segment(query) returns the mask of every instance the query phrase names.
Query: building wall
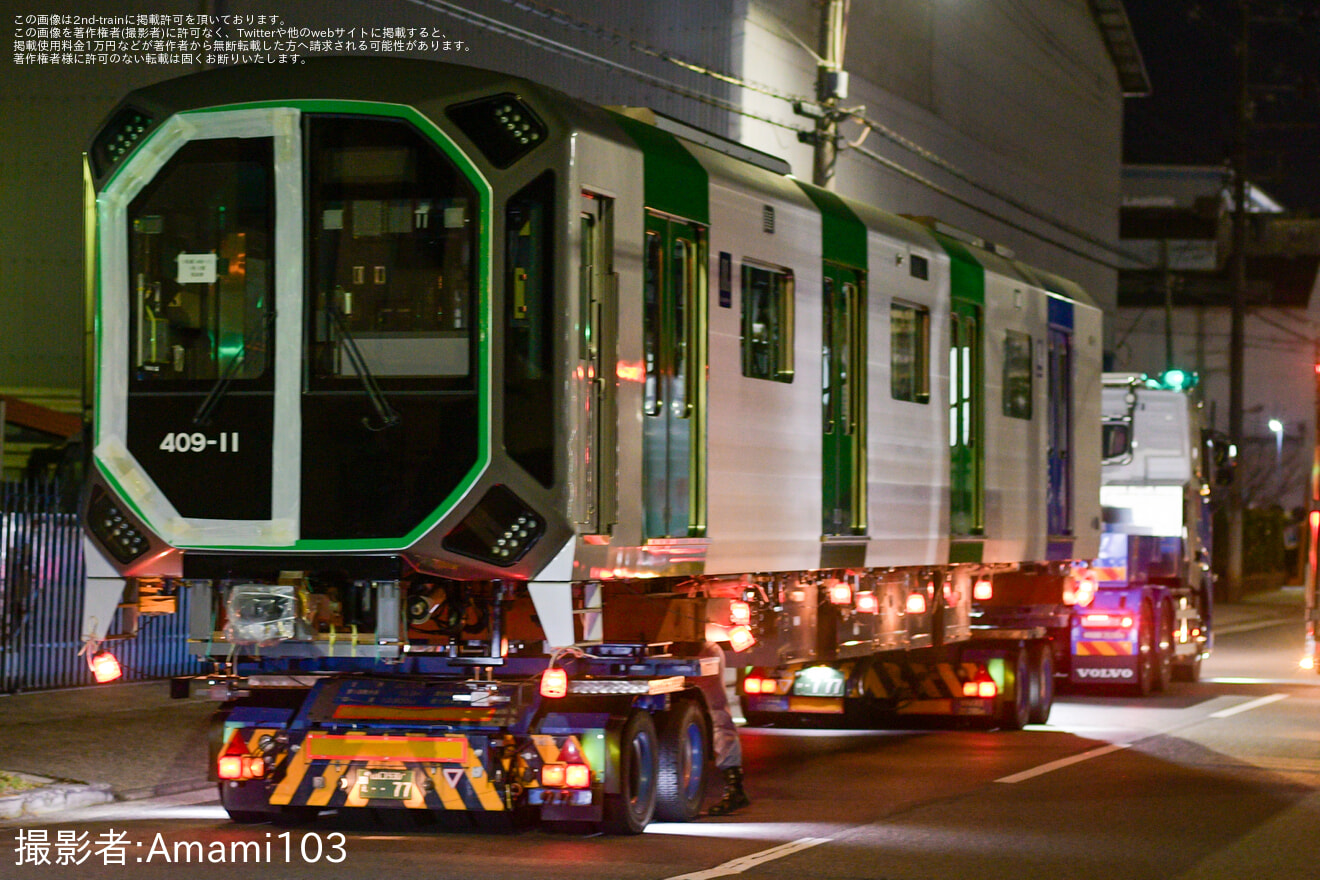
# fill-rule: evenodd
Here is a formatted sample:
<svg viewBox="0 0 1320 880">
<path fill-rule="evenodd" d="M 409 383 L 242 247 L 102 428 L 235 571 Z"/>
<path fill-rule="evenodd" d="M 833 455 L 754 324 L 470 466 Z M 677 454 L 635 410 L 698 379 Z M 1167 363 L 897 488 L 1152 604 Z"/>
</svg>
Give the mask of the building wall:
<svg viewBox="0 0 1320 880">
<path fill-rule="evenodd" d="M 928 0 L 854 0 L 844 66 L 853 76 L 847 106 L 864 105 L 867 113 L 981 181 L 1102 240 L 1116 238 L 1122 103 L 1113 71 L 1085 0 L 1059 0 L 1046 4 L 933 3 Z M 742 89 L 675 66 L 639 48 L 640 43 L 803 98 L 814 95 L 815 61 L 800 43 L 815 48 L 819 12 L 814 0 L 669 0 L 646 4 L 555 0 L 568 19 L 535 2 L 516 5 L 488 0 L 453 0 L 479 18 L 414 4 L 352 5 L 332 0 L 290 0 L 274 7 L 262 0 L 124 0 L 114 14 L 278 14 L 299 27 L 426 27 L 468 46 L 432 57 L 530 76 L 596 103 L 644 105 L 789 159 L 799 176 L 810 177 L 811 155 L 792 129 L 811 127 L 785 100 Z M 190 70 L 182 66 L 20 65 L 6 61 L 0 93 L 9 146 L 0 164 L 0 273 L 0 387 L 78 388 L 81 384 L 83 335 L 81 152 L 95 128 L 126 90 Z M 1021 258 L 1079 282 L 1107 309 L 1115 302 L 1115 276 L 1109 255 L 976 189 L 871 132 L 862 144 L 947 188 L 987 216 L 850 151 L 839 162 L 838 190 L 898 213 L 934 216 L 1013 249 Z M 104 3 L 70 0 L 59 12 L 105 14 Z M 703 102 L 654 85 L 655 79 L 711 99 Z M 1064 243 L 1062 248 L 1020 231 L 1003 219 Z M 727 100 L 764 119 L 728 112 Z M 518 31 L 540 34 L 555 44 L 515 35 Z M 862 128 L 846 123 L 843 133 L 857 139 Z"/>
</svg>

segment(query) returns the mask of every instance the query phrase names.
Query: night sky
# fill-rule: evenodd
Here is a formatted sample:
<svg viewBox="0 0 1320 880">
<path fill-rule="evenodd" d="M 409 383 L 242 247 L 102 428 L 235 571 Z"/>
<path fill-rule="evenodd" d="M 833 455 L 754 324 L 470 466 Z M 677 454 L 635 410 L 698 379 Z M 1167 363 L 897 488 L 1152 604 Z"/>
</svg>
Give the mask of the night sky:
<svg viewBox="0 0 1320 880">
<path fill-rule="evenodd" d="M 1126 7 L 1152 83 L 1151 96 L 1126 100 L 1124 161 L 1131 164 L 1223 164 L 1232 152 L 1236 74 L 1235 45 L 1242 29 L 1237 0 L 1128 0 Z M 1252 0 L 1250 37 L 1253 122 L 1249 139 L 1248 177 L 1288 209 L 1320 216 L 1320 4 L 1313 0 Z"/>
</svg>

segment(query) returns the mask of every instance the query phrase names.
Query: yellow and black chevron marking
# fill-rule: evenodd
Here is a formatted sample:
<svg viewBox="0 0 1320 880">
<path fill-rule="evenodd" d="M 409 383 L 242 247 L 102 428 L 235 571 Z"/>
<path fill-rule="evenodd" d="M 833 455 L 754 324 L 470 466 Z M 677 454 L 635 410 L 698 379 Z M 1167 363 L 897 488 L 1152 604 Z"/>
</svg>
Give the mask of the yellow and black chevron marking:
<svg viewBox="0 0 1320 880">
<path fill-rule="evenodd" d="M 929 699 L 959 698 L 963 696 L 963 682 L 976 680 L 981 668 L 975 663 L 954 664 L 949 662 L 940 662 L 932 664 L 912 663 L 906 666 L 891 662 L 871 665 L 861 679 L 861 695 L 882 699 L 910 698 Z"/>
<path fill-rule="evenodd" d="M 461 736 L 428 737 L 424 736 L 355 735 L 337 736 L 310 734 L 284 767 L 284 778 L 277 784 L 269 799 L 272 805 L 304 805 L 328 808 L 365 806 L 458 811 L 503 811 L 510 806 L 468 739 Z M 406 786 L 399 791 L 404 797 L 365 797 L 363 786 L 369 774 L 379 771 L 403 772 Z M 506 770 L 508 762 L 501 759 Z"/>
<path fill-rule="evenodd" d="M 1093 656 L 1098 657 L 1130 656 L 1135 653 L 1135 645 L 1130 641 L 1079 641 L 1075 643 L 1075 655 L 1081 657 Z"/>
</svg>

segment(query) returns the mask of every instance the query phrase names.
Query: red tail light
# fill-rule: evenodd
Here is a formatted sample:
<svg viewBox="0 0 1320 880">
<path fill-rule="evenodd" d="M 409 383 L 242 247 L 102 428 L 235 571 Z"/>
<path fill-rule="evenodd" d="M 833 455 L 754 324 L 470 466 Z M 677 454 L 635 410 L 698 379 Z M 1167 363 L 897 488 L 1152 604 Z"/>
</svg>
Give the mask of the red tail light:
<svg viewBox="0 0 1320 880">
<path fill-rule="evenodd" d="M 729 607 L 731 624 L 740 625 L 749 625 L 751 618 L 751 608 L 748 602 L 736 600 L 731 602 Z"/>
<path fill-rule="evenodd" d="M 922 614 L 926 613 L 927 607 L 927 601 L 925 595 L 919 592 L 911 592 L 907 598 L 906 603 L 906 609 L 909 614 Z"/>
<path fill-rule="evenodd" d="M 859 613 L 868 614 L 874 614 L 879 612 L 879 598 L 873 593 L 858 593 L 856 599 L 856 609 Z"/>
<path fill-rule="evenodd" d="M 590 768 L 584 764 L 570 764 L 566 766 L 565 783 L 566 787 L 580 789 L 590 787 L 591 781 L 591 777 Z"/>
<path fill-rule="evenodd" d="M 845 582 L 836 582 L 831 585 L 828 592 L 830 603 L 838 605 L 845 605 L 852 603 L 852 595 L 851 586 Z"/>
<path fill-rule="evenodd" d="M 980 579 L 975 582 L 973 589 L 973 598 L 978 601 L 988 601 L 993 598 L 993 589 L 992 582 L 987 579 Z"/>
</svg>

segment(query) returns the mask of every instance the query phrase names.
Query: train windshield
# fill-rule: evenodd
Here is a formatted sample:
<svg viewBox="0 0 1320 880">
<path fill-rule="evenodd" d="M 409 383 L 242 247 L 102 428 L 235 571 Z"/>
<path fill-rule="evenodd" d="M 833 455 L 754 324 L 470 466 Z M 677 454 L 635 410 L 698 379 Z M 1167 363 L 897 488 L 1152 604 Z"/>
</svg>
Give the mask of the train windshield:
<svg viewBox="0 0 1320 880">
<path fill-rule="evenodd" d="M 269 137 L 195 140 L 182 146 L 129 207 L 132 379 L 148 385 L 194 380 L 254 380 L 266 375 L 269 362 L 268 332 L 272 314 L 273 150 Z"/>
<path fill-rule="evenodd" d="M 307 122 L 308 260 L 311 289 L 313 387 L 357 380 L 354 374 L 364 368 L 381 380 L 450 379 L 464 388 L 472 384 L 473 291 L 477 232 L 477 191 L 439 149 L 408 123 L 376 117 L 312 116 Z"/>
</svg>

